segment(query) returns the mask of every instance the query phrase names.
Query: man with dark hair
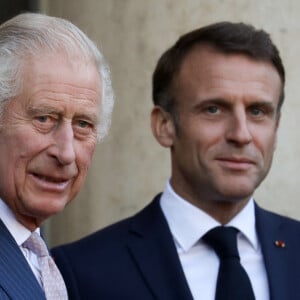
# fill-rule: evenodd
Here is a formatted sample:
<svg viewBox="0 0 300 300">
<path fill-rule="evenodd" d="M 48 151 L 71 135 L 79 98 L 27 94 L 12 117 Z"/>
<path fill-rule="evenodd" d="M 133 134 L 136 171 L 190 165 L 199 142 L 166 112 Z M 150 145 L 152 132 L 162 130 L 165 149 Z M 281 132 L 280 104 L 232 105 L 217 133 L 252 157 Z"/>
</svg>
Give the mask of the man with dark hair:
<svg viewBox="0 0 300 300">
<path fill-rule="evenodd" d="M 160 58 L 153 76 L 153 94 L 154 106 L 151 116 L 151 125 L 154 136 L 162 146 L 170 149 L 172 171 L 163 193 L 158 195 L 149 206 L 136 215 L 100 231 L 78 242 L 57 248 L 53 252 L 67 285 L 71 299 L 118 299 L 205 300 L 265 300 L 300 299 L 300 238 L 300 222 L 264 210 L 255 203 L 252 195 L 268 173 L 271 165 L 284 95 L 285 72 L 277 49 L 267 33 L 242 23 L 221 22 L 198 29 L 183 36 Z"/>
</svg>

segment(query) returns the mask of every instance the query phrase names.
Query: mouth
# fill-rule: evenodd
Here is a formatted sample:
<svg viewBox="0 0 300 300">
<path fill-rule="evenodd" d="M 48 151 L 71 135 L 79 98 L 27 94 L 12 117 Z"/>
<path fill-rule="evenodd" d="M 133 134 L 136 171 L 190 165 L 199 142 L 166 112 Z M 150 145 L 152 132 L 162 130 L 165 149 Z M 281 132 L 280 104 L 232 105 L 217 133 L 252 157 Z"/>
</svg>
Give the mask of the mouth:
<svg viewBox="0 0 300 300">
<path fill-rule="evenodd" d="M 251 166 L 255 165 L 255 162 L 252 160 L 248 158 L 242 157 L 223 157 L 221 158 L 217 158 L 217 160 L 222 167 L 233 170 L 241 171 L 249 169 Z"/>
<path fill-rule="evenodd" d="M 70 177 L 48 176 L 36 173 L 31 173 L 31 178 L 33 178 L 35 185 L 39 187 L 41 189 L 54 192 L 60 192 L 64 191 L 72 180 L 72 178 Z"/>
<path fill-rule="evenodd" d="M 57 178 L 43 175 L 38 175 L 40 174 L 33 173 L 32 175 L 36 177 L 40 180 L 48 182 L 58 183 L 62 183 L 68 181 L 68 179 L 61 178 Z"/>
<path fill-rule="evenodd" d="M 217 160 L 224 161 L 229 161 L 239 163 L 247 163 L 252 164 L 254 163 L 253 160 L 247 158 L 241 157 L 240 158 L 236 157 L 225 157 L 221 158 L 217 158 Z"/>
</svg>

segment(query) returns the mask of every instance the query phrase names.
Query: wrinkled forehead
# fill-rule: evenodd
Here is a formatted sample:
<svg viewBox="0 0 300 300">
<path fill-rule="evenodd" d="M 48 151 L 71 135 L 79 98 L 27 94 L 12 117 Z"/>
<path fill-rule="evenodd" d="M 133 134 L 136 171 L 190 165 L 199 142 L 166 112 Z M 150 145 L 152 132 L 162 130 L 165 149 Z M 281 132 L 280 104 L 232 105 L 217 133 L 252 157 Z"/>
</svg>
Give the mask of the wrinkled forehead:
<svg viewBox="0 0 300 300">
<path fill-rule="evenodd" d="M 23 60 L 20 70 L 20 76 L 22 83 L 22 89 L 29 80 L 39 80 L 44 79 L 45 81 L 49 78 L 59 81 L 67 83 L 68 79 L 81 81 L 82 84 L 88 83 L 96 86 L 100 96 L 102 95 L 102 79 L 96 64 L 95 64 L 94 60 L 81 55 L 81 52 L 69 53 L 63 51 L 52 53 L 46 51 L 40 55 L 28 55 L 25 60 Z"/>
</svg>

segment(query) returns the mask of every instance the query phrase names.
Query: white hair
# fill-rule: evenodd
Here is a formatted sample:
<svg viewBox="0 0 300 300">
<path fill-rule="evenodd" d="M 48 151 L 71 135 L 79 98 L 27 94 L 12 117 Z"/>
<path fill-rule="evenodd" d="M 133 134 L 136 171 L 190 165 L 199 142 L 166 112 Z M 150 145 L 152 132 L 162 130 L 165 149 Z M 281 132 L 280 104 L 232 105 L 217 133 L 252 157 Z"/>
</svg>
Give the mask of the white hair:
<svg viewBox="0 0 300 300">
<path fill-rule="evenodd" d="M 109 68 L 100 52 L 94 43 L 82 31 L 69 21 L 60 18 L 48 16 L 37 13 L 22 13 L 0 25 L 0 119 L 4 111 L 5 103 L 20 93 L 24 79 L 22 75 L 24 65 L 29 57 L 37 57 L 43 55 L 45 51 L 48 53 L 55 53 L 58 51 L 64 51 L 67 55 L 71 55 L 75 54 L 84 60 L 93 63 L 96 67 L 99 73 L 101 79 L 102 93 L 102 100 L 99 119 L 98 132 L 98 141 L 102 140 L 108 132 L 111 122 L 111 117 L 114 101 Z"/>
</svg>

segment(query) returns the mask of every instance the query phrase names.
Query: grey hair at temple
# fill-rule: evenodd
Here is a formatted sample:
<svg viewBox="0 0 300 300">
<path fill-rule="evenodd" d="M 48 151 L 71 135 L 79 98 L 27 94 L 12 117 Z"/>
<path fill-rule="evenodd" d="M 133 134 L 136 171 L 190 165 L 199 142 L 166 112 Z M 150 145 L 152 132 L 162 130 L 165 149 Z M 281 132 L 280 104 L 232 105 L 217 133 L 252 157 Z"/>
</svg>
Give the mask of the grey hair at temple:
<svg viewBox="0 0 300 300">
<path fill-rule="evenodd" d="M 70 22 L 64 19 L 59 18 L 36 13 L 23 13 L 7 21 L 0 26 L 0 119 L 5 107 L 5 103 L 22 92 L 22 87 L 24 79 L 23 69 L 28 58 L 40 57 L 46 53 L 55 53 L 62 50 L 67 56 L 75 56 L 94 64 L 99 72 L 101 80 L 98 84 L 102 86 L 102 98 L 98 128 L 98 141 L 102 140 L 108 132 L 111 122 L 111 118 L 114 102 L 114 97 L 112 88 L 109 68 L 100 52 L 94 42 L 89 39 L 80 29 Z"/>
</svg>

